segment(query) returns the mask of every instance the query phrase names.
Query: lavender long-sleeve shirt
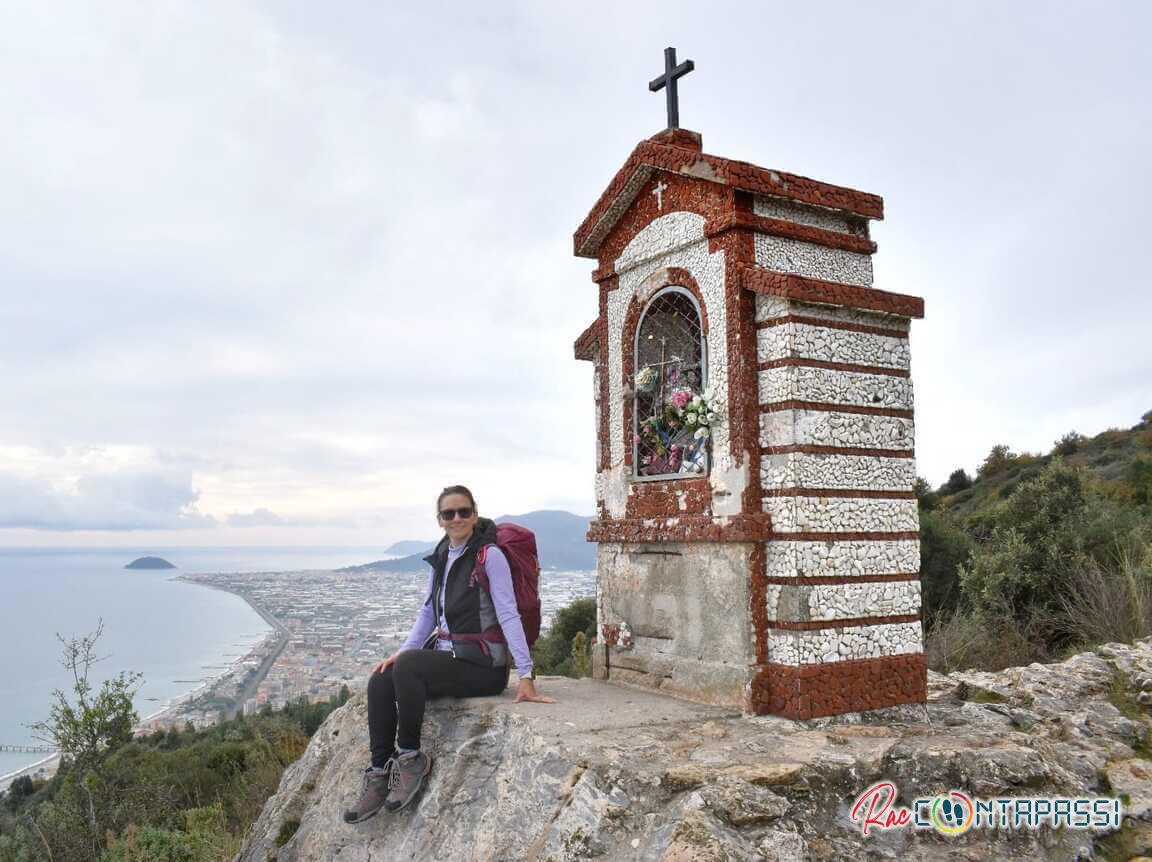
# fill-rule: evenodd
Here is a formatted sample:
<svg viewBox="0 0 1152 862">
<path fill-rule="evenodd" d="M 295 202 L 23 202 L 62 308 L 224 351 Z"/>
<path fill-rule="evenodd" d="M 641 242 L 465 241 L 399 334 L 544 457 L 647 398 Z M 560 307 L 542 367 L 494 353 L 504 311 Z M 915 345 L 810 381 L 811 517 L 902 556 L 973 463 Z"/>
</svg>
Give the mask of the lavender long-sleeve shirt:
<svg viewBox="0 0 1152 862">
<path fill-rule="evenodd" d="M 522 677 L 529 675 L 533 668 L 533 661 L 527 643 L 517 605 L 507 558 L 495 545 L 490 545 L 486 556 L 485 567 L 488 576 L 491 599 L 510 651 L 514 659 L 518 674 Z M 438 627 L 432 603 L 424 604 L 401 650 L 419 649 Z M 456 548 L 449 547 L 445 570 L 446 574 L 466 549 L 466 543 Z M 451 650 L 451 640 L 438 639 L 436 649 Z M 430 595 L 434 585 L 435 570 L 430 573 L 425 595 Z M 443 609 L 447 577 L 441 587 L 440 605 Z M 442 614 L 439 625 L 442 630 L 449 631 L 447 621 Z"/>
</svg>

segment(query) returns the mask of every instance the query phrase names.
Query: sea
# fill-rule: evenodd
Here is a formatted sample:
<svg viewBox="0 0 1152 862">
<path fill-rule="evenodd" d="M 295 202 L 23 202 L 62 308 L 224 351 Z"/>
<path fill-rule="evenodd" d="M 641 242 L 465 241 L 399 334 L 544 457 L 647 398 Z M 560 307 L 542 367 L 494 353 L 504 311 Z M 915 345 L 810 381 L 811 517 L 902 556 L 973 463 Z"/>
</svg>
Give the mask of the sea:
<svg viewBox="0 0 1152 862">
<path fill-rule="evenodd" d="M 271 631 L 267 624 L 243 599 L 228 593 L 173 579 L 183 573 L 283 571 L 336 568 L 386 558 L 383 549 L 310 547 L 276 548 L 149 548 L 0 549 L 0 746 L 42 745 L 28 725 L 47 718 L 55 689 L 71 693 L 72 677 L 59 662 L 63 654 L 60 638 L 76 638 L 103 629 L 95 651 L 103 659 L 93 666 L 90 676 L 94 689 L 121 670 L 142 673 L 144 678 L 134 701 L 142 720 L 213 677 Z M 0 751 L 0 778 L 45 759 L 45 753 Z M 178 567 L 166 570 L 127 570 L 123 566 L 144 555 L 160 556 Z"/>
</svg>

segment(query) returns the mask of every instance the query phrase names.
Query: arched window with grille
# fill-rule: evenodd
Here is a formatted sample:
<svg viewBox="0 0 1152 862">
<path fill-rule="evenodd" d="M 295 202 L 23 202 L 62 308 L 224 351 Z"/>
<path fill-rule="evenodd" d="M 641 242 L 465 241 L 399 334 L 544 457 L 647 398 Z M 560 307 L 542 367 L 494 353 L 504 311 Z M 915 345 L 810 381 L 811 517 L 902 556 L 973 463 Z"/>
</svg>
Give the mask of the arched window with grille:
<svg viewBox="0 0 1152 862">
<path fill-rule="evenodd" d="M 655 294 L 641 316 L 636 330 L 634 392 L 634 469 L 636 477 L 642 479 L 672 479 L 705 475 L 710 465 L 711 424 L 716 417 L 707 399 L 706 337 L 702 328 L 700 311 L 694 296 L 683 287 L 669 286 Z"/>
</svg>

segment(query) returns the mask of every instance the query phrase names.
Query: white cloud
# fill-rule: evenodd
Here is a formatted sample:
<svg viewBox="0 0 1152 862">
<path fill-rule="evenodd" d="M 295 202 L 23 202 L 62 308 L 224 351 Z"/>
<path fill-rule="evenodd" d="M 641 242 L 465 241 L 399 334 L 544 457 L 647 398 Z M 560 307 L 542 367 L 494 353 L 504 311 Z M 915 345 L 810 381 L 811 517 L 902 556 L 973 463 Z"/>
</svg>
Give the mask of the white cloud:
<svg viewBox="0 0 1152 862">
<path fill-rule="evenodd" d="M 72 486 L 58 486 L 42 478 L 16 475 L 0 472 L 0 528 L 26 528 L 61 531 L 88 530 L 108 530 L 112 531 L 203 528 L 214 526 L 214 519 L 199 512 L 196 507 L 198 494 L 192 487 L 188 476 L 169 472 L 121 469 L 115 471 L 82 475 Z"/>
<path fill-rule="evenodd" d="M 199 541 L 369 536 L 385 541 L 427 534 L 426 511 L 440 486 L 465 480 L 493 515 L 561 504 L 585 514 L 593 509 L 591 368 L 572 359 L 571 344 L 598 310 L 590 262 L 572 259 L 570 235 L 634 143 L 661 126 L 663 99 L 646 92 L 667 43 L 698 64 L 681 88 L 684 124 L 703 131 L 707 150 L 884 194 L 889 219 L 876 227 L 878 288 L 925 295 L 929 316 L 913 328 L 919 471 L 938 483 L 956 466 L 974 467 L 994 442 L 1039 449 L 1067 430 L 1130 424 L 1152 405 L 1152 354 L 1141 323 L 1152 315 L 1144 270 L 1142 202 L 1151 190 L 1145 7 L 1034 11 L 990 4 L 886 10 L 843 3 L 829 9 L 732 7 L 744 27 L 701 24 L 695 5 L 666 3 L 657 21 L 642 8 L 584 9 L 532 4 L 400 8 L 388 3 L 333 7 L 210 2 L 199 4 L 6 5 L 0 13 L 0 112 L 19 121 L 0 140 L 0 413 L 0 507 L 9 523 L 66 529 L 100 522 L 185 527 Z M 771 57 L 762 52 L 765 31 L 820 35 L 775 43 Z M 84 502 L 116 494 L 130 502 L 100 511 Z M 228 526 L 261 516 L 282 525 Z"/>
</svg>

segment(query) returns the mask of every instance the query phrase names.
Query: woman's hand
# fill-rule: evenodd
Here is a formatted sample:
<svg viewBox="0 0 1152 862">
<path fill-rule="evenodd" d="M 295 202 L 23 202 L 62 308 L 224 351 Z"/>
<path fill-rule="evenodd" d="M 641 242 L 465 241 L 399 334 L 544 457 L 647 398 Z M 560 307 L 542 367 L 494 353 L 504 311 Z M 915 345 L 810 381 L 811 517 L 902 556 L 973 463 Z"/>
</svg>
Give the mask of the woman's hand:
<svg viewBox="0 0 1152 862">
<path fill-rule="evenodd" d="M 554 699 L 550 697 L 538 694 L 533 680 L 529 678 L 522 678 L 519 682 L 515 700 L 517 703 L 522 702 L 555 703 Z"/>
<path fill-rule="evenodd" d="M 382 673 L 395 663 L 401 651 L 399 650 L 386 659 L 377 664 L 373 670 L 373 673 Z"/>
</svg>

